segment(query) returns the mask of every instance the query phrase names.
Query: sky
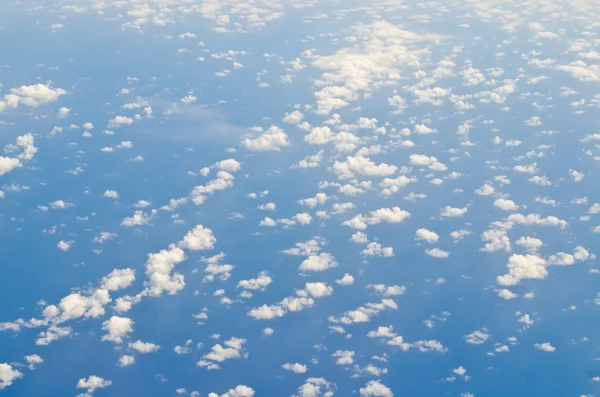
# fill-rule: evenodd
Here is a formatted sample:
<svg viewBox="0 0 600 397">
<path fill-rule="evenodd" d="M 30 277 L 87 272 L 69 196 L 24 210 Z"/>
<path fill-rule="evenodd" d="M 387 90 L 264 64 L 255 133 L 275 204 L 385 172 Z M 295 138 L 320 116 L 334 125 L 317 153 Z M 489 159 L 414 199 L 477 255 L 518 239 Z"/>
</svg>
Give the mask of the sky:
<svg viewBox="0 0 600 397">
<path fill-rule="evenodd" d="M 0 396 L 16 396 L 392 397 L 600 396 L 600 268 L 597 263 L 600 203 L 598 186 L 600 82 L 600 0 L 452 0 L 444 2 L 328 0 L 5 0 L 0 13 L 0 347 Z"/>
</svg>

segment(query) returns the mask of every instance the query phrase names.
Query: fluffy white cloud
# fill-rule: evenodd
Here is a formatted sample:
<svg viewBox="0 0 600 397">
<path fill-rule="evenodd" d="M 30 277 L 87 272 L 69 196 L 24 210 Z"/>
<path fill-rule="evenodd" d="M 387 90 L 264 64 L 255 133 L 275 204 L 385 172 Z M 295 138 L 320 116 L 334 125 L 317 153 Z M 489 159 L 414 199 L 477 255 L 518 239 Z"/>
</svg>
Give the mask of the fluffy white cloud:
<svg viewBox="0 0 600 397">
<path fill-rule="evenodd" d="M 458 208 L 447 206 L 441 211 L 441 216 L 444 217 L 461 217 L 468 211 L 468 207 Z"/>
<path fill-rule="evenodd" d="M 220 397 L 253 397 L 255 393 L 255 391 L 251 388 L 247 386 L 243 385 L 238 385 L 235 389 L 231 389 L 226 393 L 221 395 Z M 219 397 L 219 395 L 215 393 L 209 393 L 208 397 Z"/>
<path fill-rule="evenodd" d="M 344 286 L 348 286 L 353 284 L 355 279 L 354 278 L 353 276 L 347 273 L 345 273 L 343 277 L 337 280 L 336 281 L 337 284 Z"/>
<path fill-rule="evenodd" d="M 286 363 L 282 365 L 282 368 L 288 371 L 293 372 L 298 374 L 302 374 L 307 372 L 307 366 L 299 363 Z"/>
<path fill-rule="evenodd" d="M 299 269 L 303 271 L 310 271 L 317 272 L 324 271 L 330 268 L 338 266 L 338 263 L 332 255 L 328 253 L 321 253 L 317 255 L 311 255 L 301 263 Z"/>
<path fill-rule="evenodd" d="M 22 377 L 23 375 L 22 373 L 15 369 L 10 365 L 5 363 L 0 363 L 0 390 L 4 389 L 12 385 L 13 381 Z"/>
<path fill-rule="evenodd" d="M 105 197 L 109 198 L 116 199 L 119 197 L 119 193 L 117 191 L 113 190 L 106 190 L 103 195 Z"/>
<path fill-rule="evenodd" d="M 112 316 L 111 318 L 103 322 L 102 329 L 108 333 L 102 336 L 102 341 L 110 341 L 118 344 L 122 343 L 124 337 L 133 331 L 133 326 L 134 322 L 132 319 L 123 317 L 116 316 Z"/>
<path fill-rule="evenodd" d="M 120 367 L 124 367 L 132 365 L 135 363 L 135 357 L 130 355 L 124 355 L 119 358 L 118 366 L 119 365 Z"/>
<path fill-rule="evenodd" d="M 514 201 L 506 199 L 498 199 L 492 204 L 496 207 L 505 211 L 515 211 L 519 209 L 520 208 Z"/>
<path fill-rule="evenodd" d="M 427 229 L 423 228 L 416 230 L 416 235 L 419 240 L 422 240 L 429 243 L 435 243 L 439 241 L 439 235 L 436 233 Z"/>
<path fill-rule="evenodd" d="M 549 352 L 551 353 L 556 351 L 556 348 L 549 343 L 547 342 L 543 343 L 537 343 L 534 345 L 537 349 L 545 352 Z"/>
<path fill-rule="evenodd" d="M 513 286 L 518 284 L 523 279 L 542 279 L 547 277 L 548 273 L 546 267 L 546 260 L 540 257 L 531 254 L 523 255 L 513 254 L 509 259 L 507 266 L 509 270 L 507 274 L 497 277 L 497 284 L 504 286 Z"/>
<path fill-rule="evenodd" d="M 376 380 L 372 380 L 367 383 L 364 388 L 360 388 L 360 395 L 363 397 L 373 396 L 374 397 L 393 397 L 393 393 L 390 388 L 386 386 L 380 382 Z"/>
<path fill-rule="evenodd" d="M 280 128 L 272 125 L 268 130 L 263 132 L 258 138 L 246 138 L 242 140 L 242 146 L 248 150 L 253 151 L 279 151 L 283 147 L 289 146 L 288 135 Z"/>
<path fill-rule="evenodd" d="M 135 270 L 128 268 L 124 269 L 115 269 L 110 273 L 106 276 L 102 278 L 101 288 L 110 291 L 117 291 L 129 287 L 135 280 Z"/>
<path fill-rule="evenodd" d="M 92 375 L 87 378 L 80 378 L 76 386 L 76 387 L 82 389 L 87 389 L 87 393 L 90 395 L 93 394 L 96 389 L 104 388 L 108 387 L 112 385 L 112 381 L 104 379 L 95 375 Z"/>
<path fill-rule="evenodd" d="M 214 248 L 214 244 L 216 243 L 216 239 L 213 234 L 211 229 L 205 227 L 201 225 L 197 225 L 194 229 L 190 230 L 179 244 L 180 247 L 194 251 L 201 250 L 210 250 Z"/>
<path fill-rule="evenodd" d="M 129 348 L 139 353 L 144 354 L 152 353 L 158 351 L 161 347 L 155 344 L 146 342 L 142 342 L 141 340 L 138 340 L 132 343 L 129 343 Z"/>
</svg>

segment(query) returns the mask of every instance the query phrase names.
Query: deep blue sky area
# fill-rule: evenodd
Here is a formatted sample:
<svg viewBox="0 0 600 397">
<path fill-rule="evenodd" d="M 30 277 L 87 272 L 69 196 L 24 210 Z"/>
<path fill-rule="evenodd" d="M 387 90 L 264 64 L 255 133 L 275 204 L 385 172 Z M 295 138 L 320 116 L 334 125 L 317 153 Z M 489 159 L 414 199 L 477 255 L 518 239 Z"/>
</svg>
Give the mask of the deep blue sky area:
<svg viewBox="0 0 600 397">
<path fill-rule="evenodd" d="M 426 3 L 411 1 L 227 0 L 108 0 L 8 1 L 0 13 L 0 390 L 0 397 L 108 396 L 271 397 L 413 397 L 600 396 L 600 269 L 597 264 L 600 202 L 598 185 L 600 82 L 599 1 L 514 2 L 483 0 Z"/>
</svg>

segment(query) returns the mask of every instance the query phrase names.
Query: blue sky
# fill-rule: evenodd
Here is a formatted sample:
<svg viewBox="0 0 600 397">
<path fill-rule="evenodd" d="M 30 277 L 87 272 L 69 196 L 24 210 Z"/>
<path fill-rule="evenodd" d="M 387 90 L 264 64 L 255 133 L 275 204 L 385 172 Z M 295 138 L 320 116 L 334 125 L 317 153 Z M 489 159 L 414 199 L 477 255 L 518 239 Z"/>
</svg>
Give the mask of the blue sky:
<svg viewBox="0 0 600 397">
<path fill-rule="evenodd" d="M 0 253 L 3 259 L 0 287 L 0 393 L 7 396 L 175 396 L 242 397 L 265 396 L 332 397 L 564 395 L 586 397 L 599 395 L 597 259 L 595 249 L 600 202 L 594 180 L 598 160 L 597 87 L 600 82 L 596 2 L 515 3 L 483 0 L 430 3 L 383 1 L 250 0 L 38 1 L 25 3 L 9 1 L 0 16 L 0 145 Z"/>
</svg>

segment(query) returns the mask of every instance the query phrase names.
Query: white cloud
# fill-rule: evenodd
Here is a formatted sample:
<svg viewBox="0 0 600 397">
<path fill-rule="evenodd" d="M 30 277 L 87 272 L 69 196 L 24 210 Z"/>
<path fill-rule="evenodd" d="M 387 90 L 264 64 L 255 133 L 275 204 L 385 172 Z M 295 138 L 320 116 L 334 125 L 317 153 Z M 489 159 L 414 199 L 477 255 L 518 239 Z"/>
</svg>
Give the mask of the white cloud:
<svg viewBox="0 0 600 397">
<path fill-rule="evenodd" d="M 255 393 L 255 391 L 251 388 L 247 386 L 243 385 L 238 385 L 235 389 L 231 389 L 226 393 L 220 396 L 221 397 L 253 397 Z M 209 392 L 208 397 L 219 397 L 219 395 L 215 393 L 210 393 Z"/>
<path fill-rule="evenodd" d="M 289 146 L 288 135 L 280 128 L 272 125 L 269 129 L 256 138 L 246 138 L 242 140 L 242 146 L 248 150 L 253 151 L 279 151 L 283 147 Z"/>
<path fill-rule="evenodd" d="M 15 369 L 10 365 L 6 363 L 0 363 L 0 391 L 12 385 L 13 381 L 22 377 L 23 375 L 22 373 Z"/>
<path fill-rule="evenodd" d="M 505 300 L 510 300 L 514 299 L 518 297 L 518 295 L 507 289 L 502 289 L 497 291 L 499 297 Z"/>
<path fill-rule="evenodd" d="M 447 206 L 442 210 L 441 215 L 443 217 L 461 217 L 468 211 L 468 207 L 458 208 Z"/>
<path fill-rule="evenodd" d="M 394 256 L 394 252 L 392 247 L 384 247 L 377 242 L 371 242 L 367 244 L 367 247 L 360 254 L 367 256 L 390 257 Z"/>
<path fill-rule="evenodd" d="M 74 242 L 75 241 L 64 241 L 62 240 L 57 243 L 57 248 L 58 248 L 63 251 L 65 251 L 65 252 L 69 250 Z"/>
<path fill-rule="evenodd" d="M 288 371 L 293 372 L 298 374 L 302 374 L 307 372 L 307 366 L 299 363 L 286 363 L 282 365 L 282 368 Z"/>
<path fill-rule="evenodd" d="M 120 225 L 124 227 L 130 227 L 148 225 L 152 219 L 154 212 L 149 214 L 140 210 L 136 210 L 132 216 L 124 218 Z"/>
<path fill-rule="evenodd" d="M 534 345 L 537 349 L 542 351 L 551 353 L 556 351 L 556 348 L 549 343 L 547 342 L 543 343 L 537 343 Z"/>
<path fill-rule="evenodd" d="M 135 270 L 128 268 L 124 269 L 115 269 L 110 273 L 106 276 L 102 278 L 101 288 L 110 291 L 117 291 L 129 287 L 135 280 Z"/>
<path fill-rule="evenodd" d="M 347 273 L 345 273 L 343 277 L 337 280 L 336 281 L 337 284 L 344 286 L 348 286 L 353 284 L 355 279 L 354 278 L 353 276 Z"/>
<path fill-rule="evenodd" d="M 492 204 L 496 207 L 505 211 L 515 211 L 519 209 L 520 208 L 514 201 L 506 199 L 498 199 Z"/>
<path fill-rule="evenodd" d="M 133 326 L 134 322 L 133 319 L 116 316 L 112 316 L 111 318 L 103 322 L 102 329 L 108 333 L 102 336 L 102 341 L 110 341 L 118 344 L 122 343 L 124 337 L 133 331 Z"/>
<path fill-rule="evenodd" d="M 71 109 L 64 107 L 60 107 L 58 111 L 58 116 L 61 118 L 66 118 L 69 114 L 71 110 Z"/>
<path fill-rule="evenodd" d="M 58 88 L 54 89 L 50 84 L 37 84 L 33 85 L 25 86 L 10 89 L 11 94 L 4 96 L 4 100 L 0 102 L 0 111 L 6 107 L 15 109 L 20 104 L 31 107 L 37 107 L 58 100 L 61 96 L 66 94 L 65 90 Z"/>
<path fill-rule="evenodd" d="M 335 385 L 329 382 L 323 378 L 308 378 L 305 383 L 301 385 L 298 389 L 297 394 L 291 397 L 329 397 L 333 396 L 333 390 Z"/>
<path fill-rule="evenodd" d="M 465 336 L 465 343 L 470 344 L 479 345 L 484 343 L 489 339 L 490 335 L 487 329 L 483 328 L 484 329 L 474 331 L 474 332 Z"/>
<path fill-rule="evenodd" d="M 132 343 L 129 343 L 129 348 L 141 354 L 144 354 L 153 353 L 159 350 L 161 346 L 155 345 L 157 344 L 143 342 L 140 340 L 138 340 Z"/>
<path fill-rule="evenodd" d="M 179 243 L 180 247 L 194 251 L 201 250 L 210 250 L 214 248 L 214 244 L 216 243 L 216 239 L 213 234 L 212 230 L 201 225 L 197 225 L 194 229 L 190 230 Z"/>
<path fill-rule="evenodd" d="M 422 240 L 428 243 L 435 243 L 439 241 L 439 235 L 436 233 L 427 229 L 423 228 L 416 230 L 416 235 L 419 240 Z"/>
<path fill-rule="evenodd" d="M 106 190 L 103 195 L 105 197 L 109 198 L 116 199 L 119 197 L 119 193 L 117 191 L 111 190 Z"/>
<path fill-rule="evenodd" d="M 132 118 L 124 116 L 115 116 L 113 119 L 109 120 L 108 125 L 109 128 L 117 128 L 123 125 L 129 125 L 133 124 L 134 120 Z"/>
<path fill-rule="evenodd" d="M 512 254 L 507 265 L 509 273 L 497 277 L 497 284 L 504 286 L 513 286 L 518 284 L 523 279 L 543 279 L 547 277 L 548 273 L 546 267 L 546 260 L 533 254 L 522 255 Z"/>
<path fill-rule="evenodd" d="M 353 359 L 355 355 L 355 351 L 342 350 L 338 350 L 332 354 L 332 356 L 337 358 L 336 360 L 336 364 L 341 365 L 348 365 L 353 364 Z"/>
<path fill-rule="evenodd" d="M 335 259 L 331 254 L 327 253 L 321 253 L 317 255 L 311 255 L 301 263 L 299 269 L 303 271 L 310 271 L 317 272 L 324 271 L 330 268 L 339 266 Z"/>
<path fill-rule="evenodd" d="M 80 378 L 76 386 L 76 387 L 82 389 L 87 389 L 88 396 L 89 395 L 93 394 L 96 389 L 104 388 L 108 387 L 112 385 L 112 381 L 104 379 L 95 375 L 92 375 L 87 378 Z"/>
<path fill-rule="evenodd" d="M 433 248 L 431 249 L 426 249 L 426 254 L 435 258 L 444 259 L 449 257 L 449 252 L 443 250 L 438 248 Z"/>
<path fill-rule="evenodd" d="M 265 270 L 264 272 L 261 272 L 257 278 L 246 280 L 242 280 L 238 283 L 237 288 L 242 288 L 248 290 L 264 290 L 267 286 L 271 284 L 272 279 Z"/>
<path fill-rule="evenodd" d="M 132 365 L 135 363 L 135 357 L 130 355 L 124 355 L 119 358 L 118 366 L 119 365 L 120 367 L 124 367 Z"/>
<path fill-rule="evenodd" d="M 360 388 L 360 395 L 363 397 L 373 396 L 374 397 L 393 397 L 393 393 L 390 388 L 386 386 L 380 382 L 376 380 L 372 380 L 367 383 L 364 388 Z"/>
</svg>

